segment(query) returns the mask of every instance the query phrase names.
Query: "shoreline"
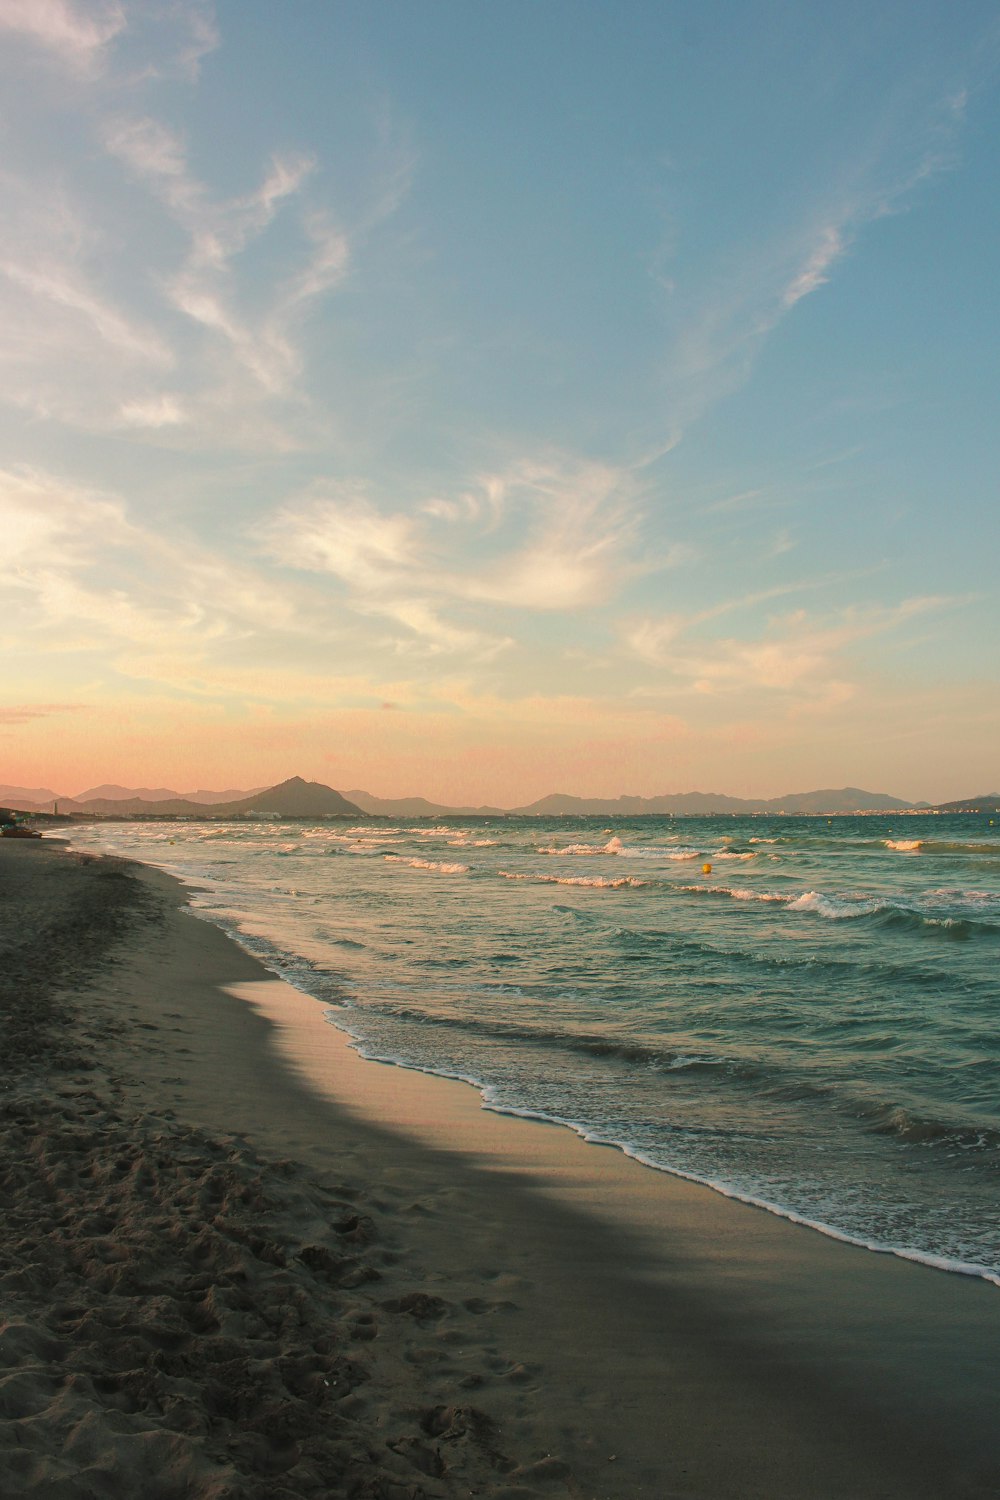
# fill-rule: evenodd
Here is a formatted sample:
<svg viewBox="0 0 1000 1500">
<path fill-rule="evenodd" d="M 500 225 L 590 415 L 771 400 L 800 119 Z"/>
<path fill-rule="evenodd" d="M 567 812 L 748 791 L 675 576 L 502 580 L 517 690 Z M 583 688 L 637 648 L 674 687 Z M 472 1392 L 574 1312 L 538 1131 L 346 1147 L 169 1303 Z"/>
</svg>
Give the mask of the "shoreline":
<svg viewBox="0 0 1000 1500">
<path fill-rule="evenodd" d="M 316 1489 L 308 1451 L 320 1434 L 297 1439 L 304 1456 L 253 1488 L 274 1455 L 259 1432 L 250 1467 L 222 1490 L 211 1421 L 188 1459 L 208 1465 L 196 1486 L 142 1490 L 150 1495 L 487 1494 L 498 1500 L 549 1494 L 617 1500 L 673 1496 L 725 1500 L 893 1500 L 897 1497 L 987 1497 L 1000 1489 L 1000 1441 L 994 1419 L 1000 1388 L 1000 1303 L 983 1283 L 844 1244 L 584 1141 L 569 1129 L 486 1110 L 470 1085 L 363 1059 L 324 1017 L 322 1004 L 275 978 L 215 925 L 186 911 L 184 887 L 153 867 L 55 851 L 5 849 L 0 872 L 50 882 L 57 864 L 76 881 L 118 880 L 139 887 L 151 915 L 122 935 L 113 962 L 88 979 L 77 1028 L 100 1054 L 99 1066 L 64 1076 L 63 1111 L 95 1092 L 167 1130 L 206 1132 L 270 1184 L 289 1158 L 310 1202 L 309 1232 L 335 1237 L 317 1218 L 321 1190 L 375 1224 L 375 1238 L 357 1259 L 378 1277 L 347 1289 L 348 1310 L 334 1313 L 336 1329 L 377 1330 L 350 1343 L 373 1357 L 368 1382 L 345 1398 L 357 1424 L 350 1482 Z M 59 1489 L 7 1485 L 11 1494 L 83 1495 L 62 1472 Z M 26 1096 L 49 1101 L 52 1082 L 37 1070 Z M 48 1406 L 20 1425 L 62 1431 Z M 313 1290 L 308 1271 L 286 1257 L 285 1277 Z M 359 1468 L 378 1488 L 360 1489 Z"/>
<path fill-rule="evenodd" d="M 457 1082 L 477 1092 L 483 1109 L 514 1120 L 533 1121 L 569 1130 L 588 1145 L 615 1150 L 644 1169 L 703 1188 L 736 1204 L 773 1215 L 791 1225 L 876 1256 L 888 1256 L 949 1275 L 966 1277 L 1000 1288 L 1000 1273 L 988 1266 L 960 1260 L 917 1247 L 876 1242 L 829 1223 L 809 1217 L 795 1209 L 754 1195 L 726 1182 L 705 1177 L 660 1162 L 622 1141 L 601 1139 L 586 1124 L 536 1110 L 498 1103 L 490 1097 L 491 1085 L 471 1076 L 458 1074 L 365 1050 L 366 1043 L 338 1018 L 339 1013 L 350 1014 L 350 1008 L 329 1003 L 284 972 L 280 952 L 256 953 L 236 926 L 204 914 L 196 907 L 190 908 L 193 916 L 215 927 L 263 967 L 316 1006 L 323 1006 L 330 1024 L 348 1038 L 352 1050 L 364 1061 L 418 1073 L 450 1083 Z"/>
<path fill-rule="evenodd" d="M 623 1142 L 603 1139 L 582 1123 L 527 1108 L 503 1105 L 490 1098 L 490 1086 L 473 1077 L 450 1073 L 365 1051 L 363 1042 L 334 1017 L 335 1009 L 302 987 L 281 979 L 315 1003 L 326 1006 L 326 1017 L 333 1026 L 351 1039 L 351 1047 L 363 1061 L 425 1074 L 430 1077 L 466 1085 L 479 1095 L 482 1109 L 513 1119 L 551 1125 L 568 1130 L 579 1137 L 586 1145 L 614 1150 L 641 1167 L 708 1190 L 732 1202 L 770 1214 L 798 1228 L 806 1229 L 838 1242 L 873 1254 L 890 1256 L 950 1275 L 964 1276 L 1000 1287 L 1000 1274 L 986 1266 L 962 1262 L 919 1249 L 865 1240 L 833 1225 L 806 1217 L 795 1210 L 771 1201 L 755 1197 L 721 1181 L 707 1178 L 659 1162 Z M 226 932 L 240 946 L 238 936 Z"/>
</svg>

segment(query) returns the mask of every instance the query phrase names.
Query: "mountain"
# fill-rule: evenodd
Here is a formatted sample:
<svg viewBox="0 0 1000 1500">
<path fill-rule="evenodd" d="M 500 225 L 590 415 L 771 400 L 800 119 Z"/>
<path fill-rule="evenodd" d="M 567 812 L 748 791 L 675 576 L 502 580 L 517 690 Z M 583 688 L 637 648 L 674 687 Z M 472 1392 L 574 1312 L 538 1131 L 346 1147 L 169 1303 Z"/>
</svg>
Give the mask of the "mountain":
<svg viewBox="0 0 1000 1500">
<path fill-rule="evenodd" d="M 260 787 L 249 789 L 238 789 L 232 788 L 221 791 L 201 790 L 183 793 L 167 788 L 128 788 L 113 784 L 105 784 L 80 793 L 72 800 L 78 804 L 93 801 L 111 802 L 126 801 L 160 802 L 167 801 L 184 801 L 202 804 L 224 803 L 245 798 L 265 789 Z"/>
<path fill-rule="evenodd" d="M 936 806 L 933 810 L 940 813 L 970 813 L 993 814 L 1000 813 L 1000 793 L 994 793 L 943 804 Z"/>
<path fill-rule="evenodd" d="M 393 818 L 414 818 L 452 815 L 467 816 L 505 816 L 505 810 L 490 806 L 451 806 L 434 803 L 421 797 L 380 798 L 361 790 L 351 790 L 345 794 L 365 813 Z"/>
<path fill-rule="evenodd" d="M 616 799 L 584 799 L 564 794 L 551 794 L 532 803 L 512 810 L 517 815 L 534 816 L 632 816 L 673 814 L 696 815 L 723 812 L 744 812 L 758 810 L 758 804 L 753 804 L 721 794 L 687 793 L 666 795 L 650 798 L 634 796 L 621 796 Z"/>
<path fill-rule="evenodd" d="M 716 793 L 695 793 L 671 794 L 650 798 L 622 796 L 616 799 L 583 799 L 563 794 L 554 794 L 512 811 L 517 815 L 554 816 L 633 816 L 654 814 L 688 816 L 726 813 L 833 814 L 910 809 L 915 805 L 889 795 L 855 788 L 842 788 L 787 795 L 772 799 L 742 799 Z"/>
<path fill-rule="evenodd" d="M 164 800 L 149 800 L 137 797 L 117 798 L 91 798 L 85 801 L 59 800 L 59 810 L 71 813 L 77 813 L 100 817 L 170 816 L 181 817 L 203 817 L 215 810 L 202 804 L 175 796 Z"/>
<path fill-rule="evenodd" d="M 745 814 L 811 815 L 930 810 L 941 812 L 1000 812 L 1000 793 L 944 804 L 932 809 L 925 803 L 912 803 L 887 794 L 850 787 L 791 794 L 771 799 L 742 799 L 719 793 L 688 792 L 651 797 L 583 798 L 557 793 L 516 808 L 440 804 L 421 797 L 380 798 L 359 789 L 343 794 L 323 784 L 294 777 L 276 786 L 235 793 L 199 791 L 182 796 L 165 788 L 133 789 L 106 783 L 73 800 L 46 789 L 0 785 L 0 804 L 29 812 L 50 811 L 55 800 L 61 813 L 109 817 L 230 818 L 256 814 L 289 817 L 360 816 L 369 815 L 397 818 L 460 816 L 611 816 Z"/>
<path fill-rule="evenodd" d="M 884 793 L 872 792 L 852 787 L 837 790 L 829 789 L 805 793 L 787 795 L 765 803 L 763 811 L 809 814 L 891 811 L 923 807 L 927 804 L 915 804 Z"/>
<path fill-rule="evenodd" d="M 122 801 L 139 800 L 151 802 L 180 799 L 183 794 L 169 788 L 128 788 L 114 784 L 104 784 L 79 793 L 72 799 L 78 803 L 93 801 Z"/>
<path fill-rule="evenodd" d="M 81 806 L 83 811 L 108 816 L 170 816 L 182 818 L 232 818 L 256 815 L 290 817 L 363 816 L 361 809 L 333 789 L 323 784 L 293 777 L 284 782 L 229 802 L 205 805 L 189 799 L 174 799 L 158 802 L 146 802 L 136 799 L 128 800 L 96 799 Z"/>
<path fill-rule="evenodd" d="M 206 804 L 189 797 L 183 798 L 175 796 L 160 800 L 148 800 L 135 796 L 94 797 L 85 801 L 59 800 L 60 811 L 110 818 L 170 817 L 180 819 L 229 818 L 250 816 L 254 814 L 288 817 L 363 816 L 361 809 L 333 789 L 321 784 L 294 777 L 274 787 L 261 789 L 251 794 L 242 793 L 236 800 Z M 115 792 L 126 790 L 112 787 Z"/>
<path fill-rule="evenodd" d="M 0 788 L 0 805 L 19 809 L 23 803 L 27 805 L 29 811 L 47 805 L 51 807 L 52 802 L 58 798 L 58 794 L 47 788 L 31 788 L 2 784 Z"/>
<path fill-rule="evenodd" d="M 307 781 L 295 776 L 273 787 L 231 803 L 217 804 L 211 807 L 210 815 L 214 817 L 244 816 L 251 813 L 278 814 L 285 817 L 302 817 L 340 815 L 363 816 L 362 809 L 335 790 L 321 783 Z"/>
</svg>

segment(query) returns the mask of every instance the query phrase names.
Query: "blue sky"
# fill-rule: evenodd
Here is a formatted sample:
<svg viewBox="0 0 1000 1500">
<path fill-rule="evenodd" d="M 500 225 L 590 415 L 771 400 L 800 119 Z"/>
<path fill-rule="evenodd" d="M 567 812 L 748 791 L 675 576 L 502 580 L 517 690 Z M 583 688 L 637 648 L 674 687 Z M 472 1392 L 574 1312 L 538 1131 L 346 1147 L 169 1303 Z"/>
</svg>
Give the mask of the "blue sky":
<svg viewBox="0 0 1000 1500">
<path fill-rule="evenodd" d="M 748 796 L 848 783 L 934 801 L 995 789 L 997 775 L 997 435 L 1000 20 L 992 4 L 629 3 L 197 3 L 193 0 L 0 0 L 3 166 L 0 170 L 0 512 L 10 551 L 3 578 L 5 779 L 73 792 L 92 782 L 257 785 L 295 771 L 345 788 L 513 804 L 556 789 L 594 796 L 710 788 Z"/>
</svg>

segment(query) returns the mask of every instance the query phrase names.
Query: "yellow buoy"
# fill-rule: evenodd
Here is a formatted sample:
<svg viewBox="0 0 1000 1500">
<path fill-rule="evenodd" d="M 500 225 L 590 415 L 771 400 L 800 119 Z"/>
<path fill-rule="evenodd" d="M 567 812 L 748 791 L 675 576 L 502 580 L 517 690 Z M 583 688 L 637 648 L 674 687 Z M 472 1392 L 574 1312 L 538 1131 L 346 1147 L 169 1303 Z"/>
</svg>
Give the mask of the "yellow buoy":
<svg viewBox="0 0 1000 1500">
<path fill-rule="evenodd" d="M 709 863 L 704 863 L 702 869 L 704 874 L 710 874 L 712 871 L 712 865 Z"/>
</svg>

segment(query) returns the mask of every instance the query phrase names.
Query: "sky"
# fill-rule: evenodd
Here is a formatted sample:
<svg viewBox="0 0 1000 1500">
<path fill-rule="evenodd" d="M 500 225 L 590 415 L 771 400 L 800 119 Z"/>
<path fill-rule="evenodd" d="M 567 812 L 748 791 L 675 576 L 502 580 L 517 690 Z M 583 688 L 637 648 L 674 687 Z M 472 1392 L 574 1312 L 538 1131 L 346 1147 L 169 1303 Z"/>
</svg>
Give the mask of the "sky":
<svg viewBox="0 0 1000 1500">
<path fill-rule="evenodd" d="M 0 520 L 7 558 L 0 575 L 0 781 L 74 794 L 102 781 L 189 789 L 269 785 L 292 774 L 374 794 L 514 806 L 556 790 L 591 797 L 713 790 L 751 798 L 846 784 L 934 802 L 1000 789 L 998 640 L 1000 14 L 986 0 L 502 0 L 0 0 Z"/>
</svg>

